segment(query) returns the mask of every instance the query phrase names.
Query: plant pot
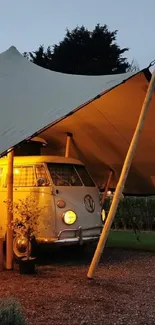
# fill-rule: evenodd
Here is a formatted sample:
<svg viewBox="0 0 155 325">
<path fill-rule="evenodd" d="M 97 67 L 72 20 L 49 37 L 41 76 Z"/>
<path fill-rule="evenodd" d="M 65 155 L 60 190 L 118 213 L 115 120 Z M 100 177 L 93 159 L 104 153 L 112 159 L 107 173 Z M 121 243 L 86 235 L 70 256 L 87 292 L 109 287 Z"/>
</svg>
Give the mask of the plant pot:
<svg viewBox="0 0 155 325">
<path fill-rule="evenodd" d="M 36 273 L 35 264 L 36 258 L 34 257 L 30 257 L 28 260 L 25 256 L 23 259 L 22 257 L 19 261 L 19 266 L 20 274 L 34 274 Z"/>
</svg>

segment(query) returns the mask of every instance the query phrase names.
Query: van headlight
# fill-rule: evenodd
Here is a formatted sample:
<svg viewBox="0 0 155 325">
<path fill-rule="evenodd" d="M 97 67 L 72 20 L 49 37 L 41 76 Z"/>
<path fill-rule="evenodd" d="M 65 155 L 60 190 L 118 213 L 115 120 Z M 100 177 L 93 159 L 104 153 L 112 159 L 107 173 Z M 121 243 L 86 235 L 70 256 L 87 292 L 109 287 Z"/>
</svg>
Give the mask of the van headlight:
<svg viewBox="0 0 155 325">
<path fill-rule="evenodd" d="M 104 209 L 102 209 L 101 215 L 103 223 L 104 222 L 106 218 L 106 214 Z"/>
<path fill-rule="evenodd" d="M 67 225 L 71 225 L 75 223 L 77 219 L 77 216 L 75 212 L 73 211 L 66 211 L 63 215 L 63 220 Z"/>
</svg>

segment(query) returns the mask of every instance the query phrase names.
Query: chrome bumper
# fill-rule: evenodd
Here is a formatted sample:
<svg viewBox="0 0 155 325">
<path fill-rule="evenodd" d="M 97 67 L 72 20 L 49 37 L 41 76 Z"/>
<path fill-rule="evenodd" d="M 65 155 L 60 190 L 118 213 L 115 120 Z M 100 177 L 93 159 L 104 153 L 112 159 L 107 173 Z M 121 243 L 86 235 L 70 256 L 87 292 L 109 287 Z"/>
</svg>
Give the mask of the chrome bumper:
<svg viewBox="0 0 155 325">
<path fill-rule="evenodd" d="M 60 244 L 78 244 L 82 246 L 84 244 L 82 243 L 88 242 L 86 243 L 91 242 L 98 240 L 100 236 L 100 235 L 98 236 L 91 237 L 75 238 L 70 238 L 57 240 L 53 243 Z"/>
<path fill-rule="evenodd" d="M 67 245 L 76 244 L 83 245 L 83 243 L 95 241 L 99 239 L 100 235 L 100 234 L 92 236 L 83 236 L 83 231 L 87 231 L 99 229 L 101 234 L 101 232 L 103 227 L 101 226 L 97 226 L 93 227 L 82 229 L 82 227 L 81 227 L 74 229 L 67 229 L 60 231 L 57 238 L 37 238 L 37 242 L 42 243 L 51 243 L 59 245 L 64 244 L 69 244 Z M 67 238 L 62 238 L 65 233 L 70 233 L 75 235 L 76 236 Z"/>
</svg>

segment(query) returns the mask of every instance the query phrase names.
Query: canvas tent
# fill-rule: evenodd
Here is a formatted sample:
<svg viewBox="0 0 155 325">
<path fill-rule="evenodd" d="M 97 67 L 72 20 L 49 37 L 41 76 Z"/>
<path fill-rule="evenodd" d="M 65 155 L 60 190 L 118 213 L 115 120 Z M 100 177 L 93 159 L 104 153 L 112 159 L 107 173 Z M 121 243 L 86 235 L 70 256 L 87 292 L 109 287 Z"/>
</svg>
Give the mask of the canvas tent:
<svg viewBox="0 0 155 325">
<path fill-rule="evenodd" d="M 136 74 L 129 73 L 118 75 L 89 77 L 91 76 L 76 76 L 63 74 L 46 70 L 37 66 L 30 62 L 19 53 L 16 48 L 12 47 L 0 55 L 0 108 L 1 112 L 0 127 L 0 154 L 4 155 L 8 149 L 38 134 L 44 138 L 48 143 L 45 153 L 54 154 L 64 154 L 66 135 L 67 131 L 73 133 L 73 143 L 71 152 L 72 156 L 80 159 L 85 162 L 89 170 L 94 177 L 99 186 L 103 185 L 106 180 L 109 168 L 114 169 L 114 175 L 112 187 L 116 185 L 137 121 L 146 92 L 150 76 L 149 70 L 146 69 Z M 154 108 L 155 104 L 155 97 L 154 95 L 151 105 L 128 179 L 125 190 L 127 192 L 135 194 L 155 194 L 155 158 L 154 154 L 155 144 L 154 126 L 155 116 Z"/>
</svg>

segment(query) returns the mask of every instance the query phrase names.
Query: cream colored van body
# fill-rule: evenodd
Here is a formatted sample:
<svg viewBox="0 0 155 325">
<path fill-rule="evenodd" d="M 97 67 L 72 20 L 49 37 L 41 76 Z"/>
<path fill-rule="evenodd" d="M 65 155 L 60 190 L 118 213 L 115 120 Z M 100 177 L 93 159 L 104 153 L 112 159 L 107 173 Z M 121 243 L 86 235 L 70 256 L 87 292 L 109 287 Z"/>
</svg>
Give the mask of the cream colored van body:
<svg viewBox="0 0 155 325">
<path fill-rule="evenodd" d="M 43 208 L 38 228 L 38 233 L 36 237 L 36 242 L 46 242 L 64 245 L 67 244 L 81 244 L 95 240 L 99 237 L 102 228 L 101 209 L 99 199 L 99 192 L 92 179 L 86 170 L 84 165 L 79 161 L 74 159 L 54 156 L 27 156 L 23 157 L 14 157 L 14 201 L 25 198 L 32 193 L 38 201 L 38 205 Z M 7 158 L 0 158 L 0 232 L 5 237 L 6 233 L 7 215 L 6 211 L 7 187 Z M 76 219 L 74 223 L 74 218 Z"/>
</svg>

